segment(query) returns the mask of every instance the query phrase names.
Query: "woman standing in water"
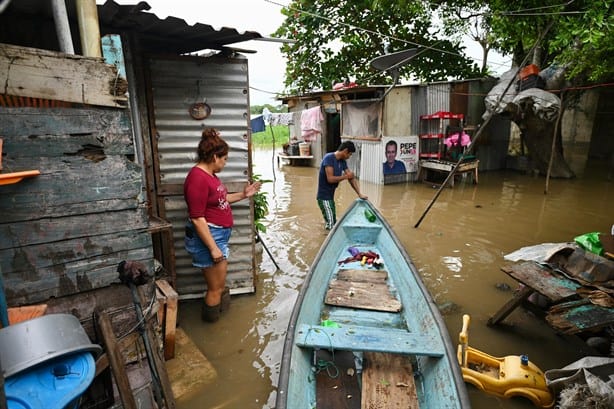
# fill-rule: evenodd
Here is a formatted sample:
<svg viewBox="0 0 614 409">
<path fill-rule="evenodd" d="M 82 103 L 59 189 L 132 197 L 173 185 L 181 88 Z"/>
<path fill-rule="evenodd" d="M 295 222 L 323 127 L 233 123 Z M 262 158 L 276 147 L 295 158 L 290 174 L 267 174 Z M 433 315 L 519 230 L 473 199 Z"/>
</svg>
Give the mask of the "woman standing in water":
<svg viewBox="0 0 614 409">
<path fill-rule="evenodd" d="M 202 137 L 197 148 L 198 162 L 189 172 L 184 183 L 184 198 L 187 204 L 189 215 L 185 231 L 185 247 L 192 257 L 194 266 L 202 269 L 207 286 L 202 313 L 202 319 L 209 322 L 218 321 L 221 311 L 228 309 L 230 302 L 229 288 L 225 286 L 226 280 L 229 250 L 228 245 L 233 224 L 233 216 L 230 204 L 251 197 L 260 190 L 261 182 L 248 183 L 242 192 L 229 193 L 216 174 L 223 170 L 227 162 L 229 149 L 228 145 L 220 136 L 219 132 L 213 128 L 205 128 L 202 133 Z"/>
</svg>

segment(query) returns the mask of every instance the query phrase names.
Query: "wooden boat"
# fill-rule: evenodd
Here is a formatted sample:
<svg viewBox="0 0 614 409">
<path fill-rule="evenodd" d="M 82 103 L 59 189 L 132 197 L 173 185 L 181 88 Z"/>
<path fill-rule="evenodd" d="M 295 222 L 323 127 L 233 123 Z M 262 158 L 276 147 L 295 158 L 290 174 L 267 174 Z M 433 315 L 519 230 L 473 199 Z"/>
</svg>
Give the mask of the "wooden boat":
<svg viewBox="0 0 614 409">
<path fill-rule="evenodd" d="M 308 273 L 293 310 L 287 331 L 281 365 L 276 404 L 276 409 L 347 408 L 469 408 L 470 404 L 455 350 L 440 314 L 407 253 L 381 214 L 366 200 L 357 199 L 327 237 Z"/>
</svg>

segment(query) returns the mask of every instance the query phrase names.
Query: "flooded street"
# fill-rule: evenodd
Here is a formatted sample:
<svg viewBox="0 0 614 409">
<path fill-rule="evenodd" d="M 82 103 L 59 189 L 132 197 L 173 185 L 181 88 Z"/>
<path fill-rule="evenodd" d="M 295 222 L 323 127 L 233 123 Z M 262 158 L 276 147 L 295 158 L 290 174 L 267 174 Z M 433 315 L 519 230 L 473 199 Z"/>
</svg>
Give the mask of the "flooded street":
<svg viewBox="0 0 614 409">
<path fill-rule="evenodd" d="M 572 180 L 550 180 L 548 195 L 544 194 L 545 178 L 510 171 L 480 172 L 478 185 L 462 182 L 444 190 L 418 227 L 414 228 L 438 190 L 432 186 L 420 182 L 385 186 L 360 182 L 361 190 L 382 213 L 406 248 L 436 302 L 448 306 L 444 316 L 453 344 L 457 344 L 463 313 L 471 316 L 469 345 L 495 356 L 528 354 L 530 360 L 544 370 L 563 367 L 581 357 L 585 351 L 552 331 L 549 326 L 521 308 L 517 309 L 497 327 L 489 328 L 486 321 L 512 297 L 512 292 L 495 288 L 500 282 L 516 289 L 516 282 L 501 271 L 500 267 L 509 263 L 502 257 L 520 248 L 543 243 L 572 241 L 575 236 L 592 231 L 609 232 L 614 220 L 614 181 L 607 181 L 607 169 L 574 169 L 579 176 Z M 257 149 L 253 154 L 255 173 L 276 182 L 263 185 L 263 190 L 268 192 L 269 214 L 264 222 L 268 229 L 261 236 L 279 269 L 265 250 L 257 256 L 258 276 L 256 294 L 233 296 L 231 309 L 216 324 L 205 324 L 200 319 L 200 301 L 186 301 L 180 304 L 179 325 L 193 340 L 218 371 L 218 381 L 188 399 L 178 401 L 178 409 L 242 408 L 247 409 L 273 408 L 280 360 L 287 323 L 304 276 L 326 235 L 316 201 L 317 167 L 276 166 L 272 150 Z M 534 408 L 529 401 L 499 399 L 468 386 L 472 407 L 476 409 L 504 408 L 509 409 Z M 357 196 L 347 183 L 341 183 L 336 196 L 339 217 Z"/>
</svg>

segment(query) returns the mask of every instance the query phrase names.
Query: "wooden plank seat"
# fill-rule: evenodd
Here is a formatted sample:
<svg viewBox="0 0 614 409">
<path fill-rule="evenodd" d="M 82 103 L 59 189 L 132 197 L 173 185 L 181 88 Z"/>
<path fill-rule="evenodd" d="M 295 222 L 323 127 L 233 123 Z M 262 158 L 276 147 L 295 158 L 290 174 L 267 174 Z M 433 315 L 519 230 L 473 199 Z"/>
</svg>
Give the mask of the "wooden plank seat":
<svg viewBox="0 0 614 409">
<path fill-rule="evenodd" d="M 383 270 L 340 270 L 336 279 L 331 281 L 325 297 L 325 303 L 331 305 L 377 311 L 398 312 L 402 310 L 402 304 L 390 291 L 387 282 L 388 273 Z"/>
<path fill-rule="evenodd" d="M 338 328 L 313 325 L 301 324 L 298 329 L 295 343 L 300 347 L 362 351 L 399 353 L 438 357 L 442 357 L 444 353 L 443 344 L 439 341 L 425 335 L 409 332 L 405 330 L 374 327 L 365 327 L 344 325 Z"/>
<path fill-rule="evenodd" d="M 363 359 L 363 366 L 361 404 L 361 409 L 382 408 L 396 408 L 419 409 L 419 402 L 416 390 L 412 365 L 407 358 L 396 354 L 370 353 L 365 353 Z"/>
</svg>

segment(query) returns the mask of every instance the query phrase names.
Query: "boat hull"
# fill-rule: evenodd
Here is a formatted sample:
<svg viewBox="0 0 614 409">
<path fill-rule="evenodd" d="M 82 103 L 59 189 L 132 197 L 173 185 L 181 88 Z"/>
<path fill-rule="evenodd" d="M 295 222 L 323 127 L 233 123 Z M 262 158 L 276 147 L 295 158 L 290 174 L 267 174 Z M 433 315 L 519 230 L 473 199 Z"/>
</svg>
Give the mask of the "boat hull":
<svg viewBox="0 0 614 409">
<path fill-rule="evenodd" d="M 420 408 L 469 408 L 466 389 L 456 357 L 456 352 L 436 305 L 420 279 L 418 272 L 404 248 L 384 218 L 368 201 L 357 199 L 330 233 L 316 256 L 297 299 L 288 327 L 281 365 L 276 408 L 323 408 L 319 395 L 323 393 L 319 383 L 345 377 L 355 378 L 358 388 L 339 397 L 351 403 L 348 407 L 360 407 L 360 400 L 372 399 L 372 393 L 369 389 L 370 375 L 361 372 L 373 360 L 383 359 L 387 362 L 396 361 L 397 369 L 386 372 L 394 379 L 394 372 L 401 377 L 397 384 L 385 385 L 389 392 L 405 391 L 406 382 L 412 384 L 407 389 Z M 354 361 L 355 367 L 348 369 L 334 360 L 343 356 Z M 324 370 L 328 375 L 319 375 L 323 361 L 331 365 Z M 376 216 L 372 223 L 366 216 L 364 211 L 370 212 Z M 377 264 L 374 253 L 383 260 L 382 266 Z M 375 390 L 383 389 L 383 385 L 376 385 Z M 332 404 L 328 407 L 346 407 Z M 342 372 L 333 376 L 340 367 Z M 341 389 L 336 385 L 328 389 Z M 322 353 L 329 354 L 323 359 Z"/>
</svg>

